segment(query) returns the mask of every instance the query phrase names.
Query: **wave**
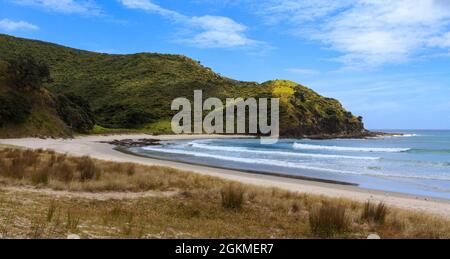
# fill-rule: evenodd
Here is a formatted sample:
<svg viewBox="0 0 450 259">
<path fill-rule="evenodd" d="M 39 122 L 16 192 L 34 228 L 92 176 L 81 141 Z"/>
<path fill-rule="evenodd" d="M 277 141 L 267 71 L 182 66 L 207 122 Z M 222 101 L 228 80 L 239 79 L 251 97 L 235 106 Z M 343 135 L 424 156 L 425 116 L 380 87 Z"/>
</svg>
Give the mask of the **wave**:
<svg viewBox="0 0 450 259">
<path fill-rule="evenodd" d="M 418 137 L 422 136 L 422 135 L 411 133 L 409 134 L 401 134 L 383 135 L 379 135 L 372 137 L 368 137 L 368 139 L 381 139 L 398 138 L 403 138 Z"/>
<path fill-rule="evenodd" d="M 404 134 L 402 135 L 394 135 L 394 137 L 416 137 L 421 135 L 415 134 Z"/>
<path fill-rule="evenodd" d="M 235 157 L 209 154 L 205 153 L 189 151 L 177 149 L 169 149 L 154 147 L 143 147 L 142 149 L 147 151 L 151 151 L 164 153 L 177 154 L 188 155 L 198 157 L 217 159 L 219 160 L 235 162 L 250 164 L 256 164 L 279 167 L 291 168 L 315 171 L 334 173 L 341 174 L 362 175 L 384 177 L 410 178 L 415 179 L 441 180 L 450 181 L 450 176 L 436 175 L 409 175 L 389 173 L 379 172 L 358 172 L 343 170 L 332 169 L 313 166 L 292 162 L 277 160 L 267 159 L 251 158 Z"/>
<path fill-rule="evenodd" d="M 152 151 L 165 153 L 178 154 L 189 155 L 198 157 L 211 158 L 228 161 L 238 162 L 252 164 L 260 164 L 273 166 L 294 168 L 310 170 L 315 170 L 328 172 L 339 173 L 347 173 L 356 174 L 353 172 L 349 172 L 341 170 L 329 169 L 327 168 L 313 167 L 297 163 L 278 160 L 265 159 L 251 158 L 235 157 L 209 154 L 205 153 L 188 151 L 184 150 L 174 149 L 166 149 L 150 147 L 141 148 L 147 151 Z"/>
<path fill-rule="evenodd" d="M 337 151 L 341 151 L 362 152 L 377 152 L 394 153 L 407 152 L 411 150 L 410 148 L 377 148 L 355 147 L 348 147 L 332 146 L 312 145 L 306 144 L 294 143 L 293 146 L 294 149 L 303 150 L 320 150 Z"/>
<path fill-rule="evenodd" d="M 337 155 L 315 154 L 298 153 L 279 151 L 271 151 L 251 150 L 246 148 L 238 147 L 230 147 L 220 146 L 208 145 L 191 142 L 187 145 L 195 148 L 202 149 L 217 151 L 239 152 L 246 153 L 260 154 L 271 155 L 277 155 L 295 157 L 312 158 L 335 159 L 342 159 L 363 160 L 380 160 L 380 157 L 375 157 L 353 156 Z"/>
</svg>

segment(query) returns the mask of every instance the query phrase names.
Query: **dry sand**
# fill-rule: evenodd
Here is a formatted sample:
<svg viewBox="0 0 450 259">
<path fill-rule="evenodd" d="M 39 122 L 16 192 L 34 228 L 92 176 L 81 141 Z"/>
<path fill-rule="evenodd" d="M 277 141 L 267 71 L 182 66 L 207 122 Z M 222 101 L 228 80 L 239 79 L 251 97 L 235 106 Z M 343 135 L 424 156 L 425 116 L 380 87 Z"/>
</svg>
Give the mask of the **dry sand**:
<svg viewBox="0 0 450 259">
<path fill-rule="evenodd" d="M 165 166 L 177 169 L 189 171 L 205 175 L 214 176 L 230 180 L 238 181 L 247 184 L 251 184 L 264 187 L 275 187 L 295 192 L 314 194 L 337 198 L 345 198 L 363 202 L 370 200 L 377 202 L 385 202 L 387 205 L 405 209 L 416 210 L 445 217 L 450 219 L 450 201 L 388 192 L 368 190 L 362 189 L 357 187 L 287 178 L 278 176 L 272 176 L 225 169 L 221 169 L 204 166 L 141 157 L 127 154 L 114 150 L 114 146 L 99 142 L 127 139 L 140 139 L 147 138 L 165 140 L 194 139 L 219 138 L 234 138 L 242 136 L 218 136 L 214 135 L 176 136 L 154 136 L 141 134 L 138 135 L 83 136 L 72 139 L 40 139 L 34 138 L 12 139 L 0 140 L 0 144 L 17 146 L 34 149 L 50 149 L 58 152 L 76 156 L 83 156 L 88 155 L 94 158 L 111 161 L 120 162 L 131 162 L 146 165 L 152 165 Z"/>
</svg>

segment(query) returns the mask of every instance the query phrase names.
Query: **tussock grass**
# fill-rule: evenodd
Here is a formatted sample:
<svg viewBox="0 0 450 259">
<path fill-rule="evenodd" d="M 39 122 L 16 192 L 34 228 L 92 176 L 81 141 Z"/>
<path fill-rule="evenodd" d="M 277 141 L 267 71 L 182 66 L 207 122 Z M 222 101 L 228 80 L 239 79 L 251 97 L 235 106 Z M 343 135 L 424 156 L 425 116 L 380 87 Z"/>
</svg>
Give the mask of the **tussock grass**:
<svg viewBox="0 0 450 259">
<path fill-rule="evenodd" d="M 243 206 L 244 202 L 244 189 L 242 186 L 235 184 L 230 184 L 224 187 L 223 187 L 221 191 L 222 207 L 226 209 L 240 210 Z"/>
<path fill-rule="evenodd" d="M 348 208 L 344 205 L 340 204 L 335 205 L 333 204 L 327 203 L 317 208 L 315 208 L 310 212 L 309 219 L 310 225 L 312 233 L 320 237 L 324 237 L 328 238 L 343 234 L 350 229 L 350 220 L 347 213 Z"/>
<path fill-rule="evenodd" d="M 101 169 L 97 167 L 93 160 L 89 157 L 85 156 L 78 160 L 76 170 L 81 173 L 80 174 L 80 181 L 84 182 L 90 180 L 99 179 L 101 174 Z"/>
<path fill-rule="evenodd" d="M 388 211 L 388 210 L 387 206 L 383 203 L 379 203 L 378 205 L 374 204 L 369 201 L 368 201 L 364 204 L 364 208 L 361 217 L 362 220 L 370 223 L 377 224 L 384 224 Z"/>
<path fill-rule="evenodd" d="M 450 220 L 421 213 L 389 208 L 385 204 L 361 203 L 348 200 L 294 193 L 274 188 L 261 188 L 162 167 L 141 166 L 136 164 L 107 162 L 84 157 L 73 157 L 44 150 L 31 151 L 14 149 L 0 149 L 0 186 L 32 186 L 34 190 L 40 188 L 78 192 L 91 192 L 100 199 L 76 198 L 62 194 L 57 197 L 44 191 L 35 192 L 0 189 L 0 235 L 4 238 L 66 238 L 68 234 L 78 234 L 84 238 L 365 238 L 371 233 L 377 233 L 383 238 L 450 238 Z M 104 192 L 142 192 L 151 191 L 162 196 L 123 199 L 102 199 Z M 169 196 L 162 195 L 168 192 L 175 194 Z"/>
</svg>

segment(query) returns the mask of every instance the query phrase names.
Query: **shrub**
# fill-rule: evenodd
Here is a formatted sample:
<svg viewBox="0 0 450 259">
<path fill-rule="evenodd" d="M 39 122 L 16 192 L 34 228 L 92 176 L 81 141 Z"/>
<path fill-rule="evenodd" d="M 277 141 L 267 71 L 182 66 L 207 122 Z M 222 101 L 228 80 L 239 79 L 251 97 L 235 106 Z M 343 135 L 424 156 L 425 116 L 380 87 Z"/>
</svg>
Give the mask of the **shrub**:
<svg viewBox="0 0 450 259">
<path fill-rule="evenodd" d="M 364 204 L 364 208 L 361 217 L 362 220 L 371 223 L 380 224 L 384 224 L 388 211 L 387 207 L 384 203 L 380 203 L 377 205 L 374 204 L 369 201 Z"/>
<path fill-rule="evenodd" d="M 310 227 L 313 234 L 320 237 L 326 237 L 330 238 L 343 233 L 348 230 L 350 225 L 350 221 L 348 218 L 345 206 L 340 204 L 336 205 L 329 204 L 325 204 L 318 208 L 314 208 L 310 213 L 309 218 Z"/>
<path fill-rule="evenodd" d="M 18 94 L 14 93 L 11 93 L 0 96 L 0 126 L 10 123 L 20 123 L 24 122 L 29 115 L 31 111 L 31 107 L 27 100 L 22 96 Z"/>
<path fill-rule="evenodd" d="M 8 64 L 7 73 L 9 76 L 11 81 L 17 89 L 25 91 L 36 90 L 41 88 L 44 83 L 51 81 L 50 76 L 50 72 L 48 66 L 43 63 L 36 60 L 29 55 L 22 55 L 14 59 L 8 60 L 9 66 Z"/>
<path fill-rule="evenodd" d="M 244 189 L 240 186 L 231 184 L 226 186 L 221 190 L 222 207 L 226 209 L 231 209 L 238 210 L 242 208 L 244 201 Z"/>
<path fill-rule="evenodd" d="M 71 94 L 61 94 L 56 97 L 57 109 L 58 113 L 61 119 L 70 127 L 74 130 L 81 133 L 86 133 L 93 129 L 95 122 L 94 115 L 89 104 L 85 100 L 78 96 Z"/>
<path fill-rule="evenodd" d="M 148 123 L 154 122 L 154 116 L 146 111 L 145 109 L 136 105 L 120 104 L 112 104 L 110 105 L 106 105 L 94 112 L 99 115 L 98 119 L 101 126 L 109 128 L 136 128 Z"/>
</svg>

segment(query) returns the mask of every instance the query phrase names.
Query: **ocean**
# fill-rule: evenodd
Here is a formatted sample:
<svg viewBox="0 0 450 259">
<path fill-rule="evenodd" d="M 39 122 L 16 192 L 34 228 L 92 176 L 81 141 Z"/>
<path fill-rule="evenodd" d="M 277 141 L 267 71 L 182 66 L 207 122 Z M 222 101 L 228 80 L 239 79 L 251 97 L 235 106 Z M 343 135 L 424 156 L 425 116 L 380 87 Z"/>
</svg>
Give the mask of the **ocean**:
<svg viewBox="0 0 450 259">
<path fill-rule="evenodd" d="M 262 145 L 258 139 L 218 139 L 171 141 L 162 142 L 162 146 L 151 146 L 131 149 L 131 151 L 151 157 L 213 166 L 233 169 L 248 170 L 265 173 L 271 173 L 355 184 L 362 188 L 446 199 L 450 199 L 450 131 L 412 130 L 388 131 L 383 132 L 400 133 L 404 135 L 363 139 L 345 139 L 323 140 L 295 139 L 282 139 L 275 145 Z"/>
</svg>

